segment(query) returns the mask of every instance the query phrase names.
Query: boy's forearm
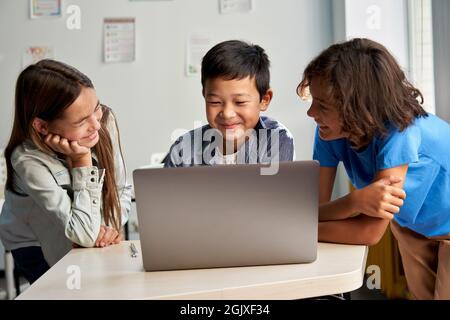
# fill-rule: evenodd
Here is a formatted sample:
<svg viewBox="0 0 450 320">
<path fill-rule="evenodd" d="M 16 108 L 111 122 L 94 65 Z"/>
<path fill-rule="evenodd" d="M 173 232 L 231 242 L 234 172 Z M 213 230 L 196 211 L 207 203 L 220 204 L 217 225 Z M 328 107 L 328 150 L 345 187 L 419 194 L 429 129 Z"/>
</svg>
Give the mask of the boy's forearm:
<svg viewBox="0 0 450 320">
<path fill-rule="evenodd" d="M 359 215 L 359 216 L 343 220 L 320 222 L 318 232 L 319 241 L 326 242 L 349 244 L 369 245 L 370 246 L 379 242 L 383 235 L 389 223 L 389 220 L 375 218 L 363 215 Z"/>
<path fill-rule="evenodd" d="M 324 221 L 343 220 L 349 218 L 355 214 L 354 204 L 353 197 L 352 193 L 333 201 L 327 202 L 319 205 L 319 221 Z"/>
</svg>

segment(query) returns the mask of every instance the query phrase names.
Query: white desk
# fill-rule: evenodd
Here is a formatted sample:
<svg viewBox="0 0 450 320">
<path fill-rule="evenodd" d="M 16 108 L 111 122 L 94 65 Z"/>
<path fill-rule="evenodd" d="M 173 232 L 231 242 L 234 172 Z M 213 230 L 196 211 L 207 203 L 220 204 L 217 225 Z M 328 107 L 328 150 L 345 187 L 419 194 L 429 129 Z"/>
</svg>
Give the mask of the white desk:
<svg viewBox="0 0 450 320">
<path fill-rule="evenodd" d="M 317 260 L 310 264 L 302 264 L 267 266 L 207 269 L 154 272 L 144 272 L 142 259 L 140 253 L 140 241 L 133 241 L 139 252 L 138 258 L 132 258 L 128 240 L 120 244 L 104 248 L 74 249 L 70 252 L 16 299 L 294 299 L 348 292 L 361 287 L 365 270 L 365 264 L 368 250 L 366 246 L 356 246 L 319 243 Z M 72 265 L 80 266 L 81 289 L 68 289 L 66 282 L 73 273 L 67 273 L 68 267 Z"/>
</svg>

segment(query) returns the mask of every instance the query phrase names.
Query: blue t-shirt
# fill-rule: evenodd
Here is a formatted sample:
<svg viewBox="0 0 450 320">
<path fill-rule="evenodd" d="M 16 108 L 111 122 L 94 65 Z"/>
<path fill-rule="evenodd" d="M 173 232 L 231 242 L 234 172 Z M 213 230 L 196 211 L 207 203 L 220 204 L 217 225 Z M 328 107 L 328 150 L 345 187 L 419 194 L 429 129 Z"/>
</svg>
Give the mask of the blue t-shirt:
<svg viewBox="0 0 450 320">
<path fill-rule="evenodd" d="M 376 173 L 381 170 L 409 164 L 404 187 L 407 196 L 399 213 L 394 215 L 394 219 L 401 225 L 426 236 L 436 236 L 450 233 L 450 124 L 429 113 L 428 117 L 418 117 L 413 124 L 401 132 L 392 125 L 388 134 L 385 138 L 375 137 L 370 144 L 360 151 L 354 150 L 347 139 L 339 139 L 331 141 L 323 141 L 316 130 L 313 159 L 318 160 L 322 167 L 335 167 L 342 161 L 349 177 L 355 187 L 359 189 L 372 183 Z"/>
</svg>

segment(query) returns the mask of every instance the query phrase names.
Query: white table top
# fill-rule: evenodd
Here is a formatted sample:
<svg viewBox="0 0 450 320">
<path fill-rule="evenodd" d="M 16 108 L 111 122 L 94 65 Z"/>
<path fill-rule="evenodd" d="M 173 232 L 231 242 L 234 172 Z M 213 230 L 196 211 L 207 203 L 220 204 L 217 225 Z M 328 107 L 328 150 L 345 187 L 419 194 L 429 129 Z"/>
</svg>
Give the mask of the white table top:
<svg viewBox="0 0 450 320">
<path fill-rule="evenodd" d="M 139 241 L 133 241 L 140 254 L 135 258 L 131 258 L 130 241 L 125 241 L 119 244 L 104 248 L 93 248 L 73 249 L 30 287 L 16 299 L 295 299 L 349 292 L 362 286 L 368 247 L 360 246 L 318 243 L 318 257 L 315 263 L 248 267 L 149 272 L 144 272 Z M 75 273 L 69 266 L 77 266 L 80 273 L 80 288 L 69 289 Z"/>
</svg>

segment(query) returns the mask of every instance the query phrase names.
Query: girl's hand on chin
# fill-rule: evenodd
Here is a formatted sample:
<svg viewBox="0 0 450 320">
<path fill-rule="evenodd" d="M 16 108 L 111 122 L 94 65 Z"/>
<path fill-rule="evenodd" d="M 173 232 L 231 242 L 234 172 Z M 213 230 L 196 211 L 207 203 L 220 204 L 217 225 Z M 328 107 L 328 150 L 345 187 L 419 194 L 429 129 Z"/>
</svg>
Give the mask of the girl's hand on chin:
<svg viewBox="0 0 450 320">
<path fill-rule="evenodd" d="M 49 133 L 45 136 L 44 141 L 50 148 L 56 152 L 66 155 L 67 159 L 71 167 L 92 166 L 91 152 L 90 148 L 78 145 L 78 141 L 71 141 L 56 134 Z"/>
</svg>

